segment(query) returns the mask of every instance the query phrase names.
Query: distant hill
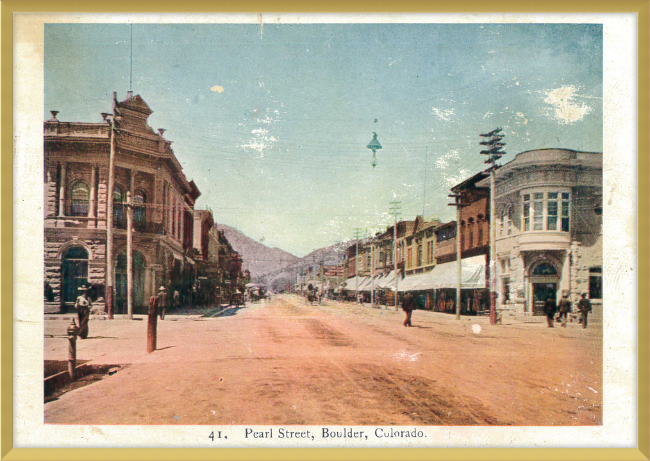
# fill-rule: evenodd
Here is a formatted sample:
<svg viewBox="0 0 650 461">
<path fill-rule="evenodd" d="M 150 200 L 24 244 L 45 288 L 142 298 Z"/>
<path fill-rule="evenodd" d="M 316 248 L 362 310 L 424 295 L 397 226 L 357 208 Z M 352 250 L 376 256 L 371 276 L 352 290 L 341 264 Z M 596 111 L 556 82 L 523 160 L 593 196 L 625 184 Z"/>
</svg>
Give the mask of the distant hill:
<svg viewBox="0 0 650 461">
<path fill-rule="evenodd" d="M 226 237 L 232 246 L 241 256 L 243 260 L 243 270 L 250 270 L 252 280 L 258 280 L 266 274 L 278 271 L 287 266 L 296 262 L 299 258 L 287 252 L 277 248 L 270 248 L 248 237 L 242 233 L 226 225 L 220 224 L 214 226 L 223 231 Z"/>
<path fill-rule="evenodd" d="M 322 265 L 338 265 L 343 264 L 345 257 L 345 250 L 353 242 L 340 242 L 316 250 L 286 266 L 265 274 L 260 280 L 269 285 L 272 291 L 279 292 L 288 289 L 296 274 L 300 274 L 309 277 L 310 274 L 316 274 Z"/>
</svg>

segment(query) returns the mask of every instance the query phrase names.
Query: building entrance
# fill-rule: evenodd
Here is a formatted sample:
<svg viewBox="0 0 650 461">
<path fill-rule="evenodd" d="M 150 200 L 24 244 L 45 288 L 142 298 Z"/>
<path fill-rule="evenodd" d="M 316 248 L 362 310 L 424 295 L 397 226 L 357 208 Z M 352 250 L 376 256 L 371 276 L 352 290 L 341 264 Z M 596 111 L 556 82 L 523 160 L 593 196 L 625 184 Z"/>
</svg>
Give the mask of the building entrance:
<svg viewBox="0 0 650 461">
<path fill-rule="evenodd" d="M 546 301 L 550 298 L 557 300 L 557 283 L 533 283 L 533 315 L 545 315 L 544 308 Z"/>
</svg>

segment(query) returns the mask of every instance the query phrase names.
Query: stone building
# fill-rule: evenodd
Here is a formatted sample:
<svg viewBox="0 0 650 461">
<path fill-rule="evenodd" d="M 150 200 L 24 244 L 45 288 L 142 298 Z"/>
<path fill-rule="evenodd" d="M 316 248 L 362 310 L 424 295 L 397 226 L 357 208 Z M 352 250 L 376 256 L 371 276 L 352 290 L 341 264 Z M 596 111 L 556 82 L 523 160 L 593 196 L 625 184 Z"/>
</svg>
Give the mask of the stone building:
<svg viewBox="0 0 650 461">
<path fill-rule="evenodd" d="M 574 306 L 581 293 L 588 293 L 596 315 L 602 314 L 602 153 L 582 152 L 565 149 L 540 149 L 521 153 L 496 171 L 496 266 L 499 309 L 525 315 L 543 315 L 543 303 L 550 297 L 558 300 L 565 293 L 569 294 Z M 483 187 L 489 187 L 489 178 L 477 183 Z"/>
<path fill-rule="evenodd" d="M 137 313 L 162 284 L 186 297 L 191 289 L 195 273 L 191 251 L 193 246 L 194 204 L 200 193 L 193 182 L 187 180 L 168 140 L 164 138 L 162 128 L 156 133 L 146 122 L 152 111 L 142 98 L 129 92 L 126 99 L 120 102 L 113 96 L 116 112 L 122 118 L 116 123 L 115 140 L 115 187 L 110 195 L 108 189 L 108 177 L 111 136 L 111 125 L 103 113 L 104 121 L 99 123 L 65 122 L 57 120 L 58 111 L 52 111 L 53 117 L 44 124 L 45 312 L 64 312 L 73 306 L 80 284 L 92 285 L 96 309 L 104 309 L 106 257 L 107 200 L 113 199 L 114 237 L 114 266 L 115 313 L 123 313 L 126 309 L 126 195 L 131 192 L 133 208 L 133 260 L 134 308 Z"/>
</svg>

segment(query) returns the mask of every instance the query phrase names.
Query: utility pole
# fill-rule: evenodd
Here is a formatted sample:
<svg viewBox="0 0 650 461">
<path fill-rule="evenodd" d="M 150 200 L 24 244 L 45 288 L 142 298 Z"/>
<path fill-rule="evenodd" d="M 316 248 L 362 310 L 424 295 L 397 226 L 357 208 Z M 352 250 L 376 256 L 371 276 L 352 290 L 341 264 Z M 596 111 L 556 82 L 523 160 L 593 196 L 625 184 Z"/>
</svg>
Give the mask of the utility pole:
<svg viewBox="0 0 650 461">
<path fill-rule="evenodd" d="M 490 234 L 490 325 L 496 325 L 496 304 L 497 294 L 496 290 L 497 282 L 497 276 L 496 271 L 497 267 L 496 260 L 496 225 L 495 221 L 496 217 L 495 208 L 495 170 L 500 166 L 496 163 L 506 152 L 502 150 L 506 144 L 502 141 L 505 134 L 501 134 L 502 128 L 498 128 L 488 133 L 482 133 L 480 136 L 488 139 L 479 143 L 479 144 L 487 147 L 479 153 L 488 157 L 484 163 L 489 164 L 490 180 L 490 208 L 489 212 Z"/>
<path fill-rule="evenodd" d="M 358 293 L 358 277 L 359 255 L 359 240 L 360 236 L 361 228 L 354 228 L 355 234 L 356 245 L 355 256 L 355 299 L 358 303 L 359 300 Z"/>
<path fill-rule="evenodd" d="M 374 239 L 371 239 L 370 245 L 371 251 L 371 307 L 375 308 L 374 295 L 374 281 L 375 273 L 374 268 L 375 264 L 374 257 Z"/>
<path fill-rule="evenodd" d="M 121 118 L 118 116 L 117 99 L 117 93 L 113 91 L 112 114 L 105 114 L 105 119 L 109 121 L 111 129 L 110 138 L 110 148 L 108 174 L 108 186 L 106 202 L 107 203 L 106 228 L 106 274 L 105 299 L 108 318 L 113 320 L 114 314 L 114 292 L 113 287 L 114 283 L 113 270 L 113 212 L 114 174 L 115 142 L 116 123 Z"/>
<path fill-rule="evenodd" d="M 428 155 L 428 146 L 426 146 L 425 151 L 424 175 L 423 194 L 423 209 L 422 216 L 423 220 L 425 218 L 426 196 L 426 182 L 427 174 L 426 176 L 427 171 Z"/>
<path fill-rule="evenodd" d="M 400 215 L 401 202 L 396 200 L 390 201 L 390 214 L 394 215 L 393 245 L 393 264 L 395 272 L 395 291 L 394 302 L 395 310 L 398 311 L 398 297 L 399 277 L 397 255 L 397 220 L 399 213 Z"/>
<path fill-rule="evenodd" d="M 467 203 L 462 203 L 463 194 L 450 194 L 449 197 L 455 198 L 455 203 L 448 204 L 448 206 L 455 206 L 457 211 L 456 212 L 456 247 L 457 269 L 456 307 L 456 319 L 460 321 L 460 316 L 462 293 L 462 259 L 461 236 L 461 229 L 460 225 L 461 217 L 461 208 L 468 205 Z"/>
<path fill-rule="evenodd" d="M 128 318 L 132 320 L 133 318 L 133 255 L 132 251 L 133 243 L 133 231 L 132 227 L 133 225 L 131 195 L 131 191 L 129 190 L 126 195 L 127 221 L 127 235 L 126 233 L 127 241 L 126 255 L 127 269 L 127 308 Z"/>
</svg>

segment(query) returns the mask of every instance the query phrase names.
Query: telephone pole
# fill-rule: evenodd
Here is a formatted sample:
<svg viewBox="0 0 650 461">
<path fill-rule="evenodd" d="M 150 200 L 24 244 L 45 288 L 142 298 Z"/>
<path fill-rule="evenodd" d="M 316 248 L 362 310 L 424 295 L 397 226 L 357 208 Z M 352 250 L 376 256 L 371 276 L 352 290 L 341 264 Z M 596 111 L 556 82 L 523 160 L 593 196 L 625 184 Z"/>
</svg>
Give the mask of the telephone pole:
<svg viewBox="0 0 650 461">
<path fill-rule="evenodd" d="M 397 257 L 397 222 L 398 216 L 401 212 L 401 201 L 394 200 L 390 202 L 390 208 L 389 210 L 390 214 L 394 215 L 393 245 L 393 264 L 395 272 L 395 288 L 394 305 L 397 312 L 398 309 L 398 297 L 399 277 Z"/>
<path fill-rule="evenodd" d="M 355 252 L 355 298 L 358 303 L 358 277 L 359 255 L 359 240 L 360 236 L 361 228 L 356 228 L 354 229 L 355 233 L 356 247 Z"/>
<path fill-rule="evenodd" d="M 448 206 L 455 206 L 457 211 L 456 212 L 456 247 L 457 269 L 456 307 L 456 319 L 460 321 L 460 316 L 462 293 L 462 259 L 461 236 L 461 229 L 460 225 L 461 217 L 461 208 L 468 205 L 467 203 L 462 203 L 461 200 L 465 197 L 461 194 L 450 194 L 449 197 L 455 198 L 455 203 L 448 204 Z"/>
<path fill-rule="evenodd" d="M 113 268 L 113 231 L 114 217 L 113 212 L 114 170 L 115 168 L 114 163 L 116 144 L 115 134 L 116 132 L 116 123 L 120 121 L 117 99 L 117 93 L 113 91 L 112 109 L 112 114 L 102 114 L 106 120 L 110 123 L 110 146 L 108 176 L 108 189 L 106 193 L 107 212 L 106 217 L 106 275 L 105 298 L 107 314 L 109 319 L 113 319 L 114 313 L 114 294 L 113 287 L 114 283 Z"/>
<path fill-rule="evenodd" d="M 133 238 L 133 209 L 131 191 L 129 190 L 126 195 L 127 199 L 126 205 L 127 215 L 127 235 L 126 233 L 127 241 L 126 258 L 127 266 L 127 310 L 128 318 L 132 320 L 133 318 Z M 130 181 L 132 185 L 133 174 L 132 172 Z"/>
<path fill-rule="evenodd" d="M 490 176 L 490 217 L 489 221 L 490 227 L 490 325 L 496 325 L 496 300 L 497 296 L 496 287 L 497 284 L 496 273 L 497 266 L 496 261 L 496 225 L 495 221 L 496 217 L 495 208 L 495 171 L 499 166 L 497 162 L 506 152 L 501 149 L 507 145 L 503 142 L 504 134 L 501 134 L 503 128 L 498 128 L 488 133 L 482 133 L 480 136 L 488 139 L 479 143 L 479 144 L 487 147 L 479 153 L 488 157 L 484 163 L 491 165 L 488 169 Z"/>
</svg>

